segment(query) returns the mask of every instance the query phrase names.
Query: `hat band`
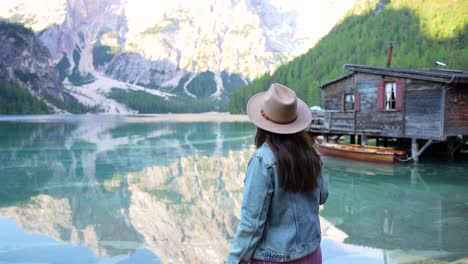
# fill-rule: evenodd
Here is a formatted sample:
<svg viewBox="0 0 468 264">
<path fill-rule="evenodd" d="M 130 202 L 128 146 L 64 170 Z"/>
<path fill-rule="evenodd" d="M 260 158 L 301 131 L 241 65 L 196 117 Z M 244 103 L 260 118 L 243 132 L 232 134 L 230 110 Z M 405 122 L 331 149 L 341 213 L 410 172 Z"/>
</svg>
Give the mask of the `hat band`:
<svg viewBox="0 0 468 264">
<path fill-rule="evenodd" d="M 297 119 L 298 115 L 296 115 L 296 117 L 290 121 L 277 121 L 273 119 L 272 119 L 269 117 L 268 116 L 263 110 L 262 108 L 261 113 L 261 115 L 266 119 L 269 121 L 270 121 L 277 124 L 289 124 L 293 122 Z"/>
</svg>

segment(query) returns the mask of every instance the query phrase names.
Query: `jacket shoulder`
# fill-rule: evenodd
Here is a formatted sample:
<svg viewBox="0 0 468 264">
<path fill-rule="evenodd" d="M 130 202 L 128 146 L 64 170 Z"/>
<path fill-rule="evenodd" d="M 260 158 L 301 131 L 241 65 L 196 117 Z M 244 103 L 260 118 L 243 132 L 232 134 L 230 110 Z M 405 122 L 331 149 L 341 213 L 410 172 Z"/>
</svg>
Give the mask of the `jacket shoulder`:
<svg viewBox="0 0 468 264">
<path fill-rule="evenodd" d="M 269 168 L 275 165 L 275 158 L 273 153 L 271 149 L 267 144 L 263 144 L 260 148 L 257 149 L 253 155 L 253 157 L 255 157 L 261 159 L 266 167 Z"/>
</svg>

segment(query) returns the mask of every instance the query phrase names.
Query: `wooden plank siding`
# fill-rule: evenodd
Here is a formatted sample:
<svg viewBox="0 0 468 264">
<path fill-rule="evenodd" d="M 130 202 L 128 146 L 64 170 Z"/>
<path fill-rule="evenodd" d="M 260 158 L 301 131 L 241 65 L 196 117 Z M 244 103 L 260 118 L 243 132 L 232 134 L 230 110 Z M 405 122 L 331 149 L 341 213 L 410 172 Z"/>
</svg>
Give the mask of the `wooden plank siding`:
<svg viewBox="0 0 468 264">
<path fill-rule="evenodd" d="M 465 84 L 464 86 L 460 86 L 448 89 L 445 99 L 446 108 L 445 115 L 445 135 L 448 136 L 464 135 L 468 135 L 468 85 Z"/>
<path fill-rule="evenodd" d="M 388 77 L 377 75 L 358 73 L 352 77 L 329 86 L 324 90 L 325 109 L 338 112 L 331 112 L 329 118 L 327 127 L 331 131 L 337 132 L 352 133 L 388 137 L 404 137 L 409 138 L 413 137 L 433 139 L 439 139 L 441 136 L 441 121 L 440 117 L 442 84 L 439 84 L 431 82 Z M 377 104 L 377 87 L 380 82 L 395 82 L 400 80 L 404 81 L 405 89 L 403 103 L 404 111 L 388 110 L 379 111 Z M 358 92 L 360 95 L 360 111 L 356 111 L 356 119 L 354 123 L 354 114 L 351 112 L 340 112 L 343 110 L 342 99 L 344 94 Z"/>
<path fill-rule="evenodd" d="M 337 82 L 332 85 L 324 91 L 324 105 L 326 110 L 331 110 L 325 114 L 324 119 L 324 127 L 328 132 L 348 134 L 354 134 L 354 111 L 344 112 L 344 98 L 345 94 L 354 94 L 355 89 L 354 80 L 354 76 L 349 77 L 344 79 L 339 82 Z"/>
<path fill-rule="evenodd" d="M 405 93 L 405 137 L 412 138 L 437 139 L 442 139 L 443 135 L 441 124 L 442 92 L 444 88 L 442 84 L 433 82 L 414 80 L 408 80 Z"/>
<path fill-rule="evenodd" d="M 385 79 L 380 75 L 376 75 L 359 73 L 355 75 L 356 77 L 356 82 L 357 90 L 361 97 L 360 107 L 361 111 L 356 112 L 356 133 L 360 134 L 393 137 L 398 137 L 402 135 L 403 127 L 402 116 L 402 112 L 392 111 L 379 111 L 377 103 L 377 88 L 379 83 L 383 81 L 394 81 L 394 79 Z"/>
<path fill-rule="evenodd" d="M 330 130 L 336 133 L 337 132 L 352 133 L 354 130 L 354 113 L 352 112 L 331 112 L 330 115 Z"/>
<path fill-rule="evenodd" d="M 326 110 L 330 110 L 343 111 L 343 99 L 345 94 L 349 94 L 354 93 L 355 86 L 354 83 L 354 77 L 351 76 L 341 81 L 336 83 L 329 86 L 324 92 L 324 107 Z"/>
</svg>

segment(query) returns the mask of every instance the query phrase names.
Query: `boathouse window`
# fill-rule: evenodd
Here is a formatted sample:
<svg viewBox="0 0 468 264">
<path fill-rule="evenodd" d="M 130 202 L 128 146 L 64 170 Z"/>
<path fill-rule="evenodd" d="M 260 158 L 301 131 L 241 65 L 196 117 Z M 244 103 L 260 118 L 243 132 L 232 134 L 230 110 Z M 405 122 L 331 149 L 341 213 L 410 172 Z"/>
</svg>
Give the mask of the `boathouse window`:
<svg viewBox="0 0 468 264">
<path fill-rule="evenodd" d="M 379 111 L 402 111 L 404 107 L 404 79 L 398 79 L 394 81 L 386 82 L 382 81 L 378 83 L 377 92 L 377 106 Z"/>
<path fill-rule="evenodd" d="M 394 82 L 389 82 L 385 83 L 385 95 L 384 93 L 385 99 L 384 98 L 385 105 L 385 110 L 395 110 L 396 108 L 396 83 Z"/>
<path fill-rule="evenodd" d="M 354 107 L 354 100 L 355 102 L 354 94 L 345 94 L 344 101 L 344 111 L 351 111 L 355 110 Z"/>
</svg>

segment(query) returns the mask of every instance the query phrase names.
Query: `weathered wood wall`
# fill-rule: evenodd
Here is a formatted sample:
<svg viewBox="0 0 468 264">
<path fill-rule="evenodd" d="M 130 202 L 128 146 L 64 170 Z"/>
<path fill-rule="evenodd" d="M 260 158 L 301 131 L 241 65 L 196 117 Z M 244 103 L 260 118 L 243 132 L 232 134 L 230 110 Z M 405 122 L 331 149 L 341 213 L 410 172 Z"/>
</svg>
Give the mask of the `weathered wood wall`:
<svg viewBox="0 0 468 264">
<path fill-rule="evenodd" d="M 401 137 L 403 132 L 404 123 L 403 122 L 403 112 L 394 110 L 390 111 L 378 111 L 377 102 L 377 87 L 379 82 L 386 81 L 396 81 L 395 78 L 384 78 L 379 75 L 364 74 L 360 73 L 356 75 L 356 82 L 357 90 L 361 96 L 361 106 L 360 104 L 361 111 L 356 112 L 356 132 L 364 134 L 388 137 Z"/>
<path fill-rule="evenodd" d="M 405 97 L 405 137 L 427 139 L 439 139 L 443 137 L 442 130 L 441 116 L 442 100 L 442 93 L 444 88 L 443 84 L 426 81 L 414 80 L 406 80 Z"/>
<path fill-rule="evenodd" d="M 330 129 L 335 132 L 342 132 L 347 133 L 351 132 L 351 134 L 354 130 L 354 113 L 352 112 L 331 112 L 330 115 Z"/>
<path fill-rule="evenodd" d="M 354 77 L 350 75 L 350 77 L 330 85 L 325 89 L 323 90 L 324 104 L 324 109 L 328 110 L 332 110 L 343 111 L 343 98 L 344 94 L 350 93 L 354 93 Z"/>
<path fill-rule="evenodd" d="M 446 136 L 464 135 L 468 135 L 468 85 L 465 84 L 464 86 L 460 85 L 453 87 L 447 91 L 445 105 L 446 103 L 445 120 L 445 132 Z"/>
</svg>

